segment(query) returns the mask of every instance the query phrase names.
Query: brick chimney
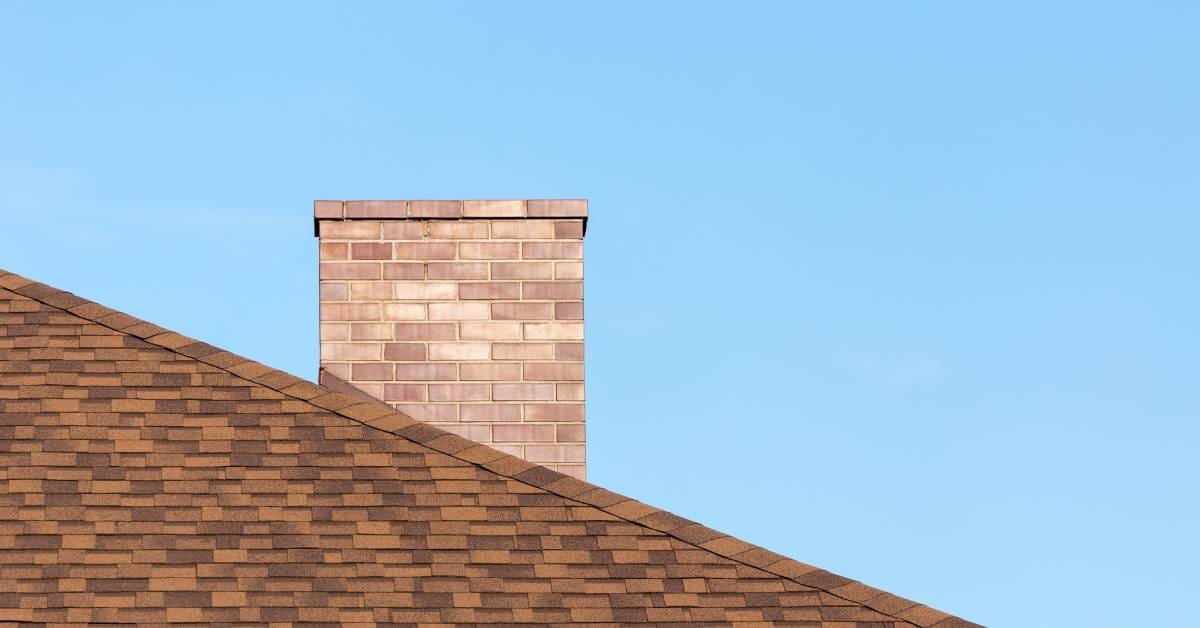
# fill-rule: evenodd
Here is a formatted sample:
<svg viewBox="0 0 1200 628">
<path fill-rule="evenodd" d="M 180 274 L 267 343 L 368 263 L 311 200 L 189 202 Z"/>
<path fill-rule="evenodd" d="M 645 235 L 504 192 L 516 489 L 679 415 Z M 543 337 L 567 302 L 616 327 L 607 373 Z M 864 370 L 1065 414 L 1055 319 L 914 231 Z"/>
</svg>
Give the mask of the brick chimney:
<svg viewBox="0 0 1200 628">
<path fill-rule="evenodd" d="M 420 420 L 582 479 L 585 471 L 583 355 L 583 238 L 587 217 L 587 200 L 413 201 L 316 201 L 314 209 L 320 261 L 320 357 L 323 381 L 337 383 L 338 379 Z"/>
</svg>

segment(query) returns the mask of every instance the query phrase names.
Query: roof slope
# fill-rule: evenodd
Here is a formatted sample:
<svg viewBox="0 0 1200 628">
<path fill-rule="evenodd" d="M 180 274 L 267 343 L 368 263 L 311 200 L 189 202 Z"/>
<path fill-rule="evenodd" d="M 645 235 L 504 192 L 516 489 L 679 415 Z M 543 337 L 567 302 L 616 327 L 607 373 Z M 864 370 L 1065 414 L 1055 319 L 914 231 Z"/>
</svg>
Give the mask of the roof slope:
<svg viewBox="0 0 1200 628">
<path fill-rule="evenodd" d="M 764 622 L 835 626 L 972 626 L 969 622 L 778 555 L 650 506 L 414 421 L 384 405 L 339 393 L 0 269 L 0 621 L 144 623 L 157 622 L 473 623 L 478 622 L 725 623 Z"/>
</svg>

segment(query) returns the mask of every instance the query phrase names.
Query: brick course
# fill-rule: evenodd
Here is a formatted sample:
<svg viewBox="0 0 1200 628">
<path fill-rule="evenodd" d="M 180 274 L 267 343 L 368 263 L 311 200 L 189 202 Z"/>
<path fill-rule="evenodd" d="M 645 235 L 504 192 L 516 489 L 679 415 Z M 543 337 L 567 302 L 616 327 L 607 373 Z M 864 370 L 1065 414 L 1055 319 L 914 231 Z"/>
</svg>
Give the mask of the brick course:
<svg viewBox="0 0 1200 628">
<path fill-rule="evenodd" d="M 583 200 L 505 201 L 317 201 L 314 210 L 320 255 L 321 365 L 328 373 L 420 420 L 580 478 L 584 477 L 583 312 L 583 240 L 588 208 Z"/>
</svg>

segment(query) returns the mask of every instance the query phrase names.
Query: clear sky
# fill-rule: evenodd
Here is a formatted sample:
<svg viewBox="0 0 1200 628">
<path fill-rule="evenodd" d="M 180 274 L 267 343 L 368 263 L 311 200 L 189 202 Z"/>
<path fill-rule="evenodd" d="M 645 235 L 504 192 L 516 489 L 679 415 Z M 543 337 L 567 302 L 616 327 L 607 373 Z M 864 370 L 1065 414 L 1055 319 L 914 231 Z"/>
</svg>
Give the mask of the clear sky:
<svg viewBox="0 0 1200 628">
<path fill-rule="evenodd" d="M 283 4 L 6 2 L 0 16 L 0 265 L 309 378 L 317 369 L 316 248 L 310 213 L 313 198 L 590 198 L 592 215 L 587 240 L 589 479 L 785 554 L 991 626 L 1200 626 L 1191 603 L 1200 587 L 1200 340 L 1199 11 L 1195 3 L 835 3 L 567 3 Z"/>
</svg>

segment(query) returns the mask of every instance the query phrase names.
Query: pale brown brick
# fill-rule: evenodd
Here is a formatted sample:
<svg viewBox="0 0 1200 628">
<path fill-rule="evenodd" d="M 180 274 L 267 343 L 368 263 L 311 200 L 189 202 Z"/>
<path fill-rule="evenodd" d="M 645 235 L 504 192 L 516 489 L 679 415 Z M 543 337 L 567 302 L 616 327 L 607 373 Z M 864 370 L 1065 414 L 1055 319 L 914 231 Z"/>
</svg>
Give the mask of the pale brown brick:
<svg viewBox="0 0 1200 628">
<path fill-rule="evenodd" d="M 583 262 L 559 261 L 554 263 L 555 269 L 554 279 L 566 279 L 583 279 Z"/>
<path fill-rule="evenodd" d="M 556 322 L 554 323 L 523 323 L 524 338 L 531 340 L 583 340 L 583 323 Z"/>
<path fill-rule="evenodd" d="M 584 234 L 583 225 L 583 220 L 570 220 L 568 221 L 556 221 L 554 224 L 554 237 L 560 239 L 582 239 Z"/>
<path fill-rule="evenodd" d="M 515 239 L 519 240 L 554 239 L 554 228 L 551 221 L 493 221 L 491 238 L 496 239 Z"/>
<path fill-rule="evenodd" d="M 557 241 L 555 242 L 522 242 L 521 256 L 526 259 L 582 259 L 582 242 L 568 241 Z"/>
<path fill-rule="evenodd" d="M 350 283 L 350 297 L 354 300 L 364 300 L 383 301 L 392 299 L 392 282 L 381 281 L 377 282 L 373 281 L 367 282 L 358 281 Z"/>
<path fill-rule="evenodd" d="M 487 362 L 485 363 L 464 363 L 459 366 L 459 378 L 464 381 L 512 381 L 520 379 L 522 367 L 517 363 L 503 363 Z"/>
<path fill-rule="evenodd" d="M 369 218 L 402 219 L 406 217 L 406 201 L 375 200 L 377 201 L 348 201 L 343 205 L 346 218 Z"/>
<path fill-rule="evenodd" d="M 379 320 L 381 316 L 381 305 L 376 303 L 321 303 L 320 308 L 320 320 L 325 321 L 372 321 Z"/>
<path fill-rule="evenodd" d="M 323 242 L 319 244 L 319 260 L 344 260 L 348 259 L 349 253 L 348 243 L 344 242 Z"/>
<path fill-rule="evenodd" d="M 333 323 L 320 323 L 320 338 L 324 341 L 340 341 L 349 339 L 349 324 L 342 322 L 337 322 Z"/>
<path fill-rule="evenodd" d="M 521 298 L 521 284 L 517 282 L 464 282 L 459 285 L 459 298 L 466 300 L 484 300 L 517 299 Z"/>
<path fill-rule="evenodd" d="M 553 262 L 491 262 L 491 275 L 493 279 L 551 279 L 553 275 Z"/>
<path fill-rule="evenodd" d="M 429 400 L 434 401 L 485 401 L 490 399 L 489 384 L 461 383 L 463 384 L 429 384 Z"/>
<path fill-rule="evenodd" d="M 489 320 L 491 311 L 489 304 L 480 302 L 472 303 L 460 302 L 458 303 L 430 303 L 429 308 L 429 316 L 431 320 L 457 320 L 461 321 L 476 320 Z"/>
<path fill-rule="evenodd" d="M 521 200 L 468 200 L 463 202 L 462 211 L 463 217 L 525 217 L 525 202 Z"/>
<path fill-rule="evenodd" d="M 541 299 L 558 300 L 583 299 L 583 287 L 582 282 L 566 282 L 562 281 L 548 282 L 528 282 L 522 282 L 521 296 L 525 299 Z"/>
<path fill-rule="evenodd" d="M 448 300 L 458 298 L 459 284 L 450 282 L 416 281 L 400 281 L 394 283 L 395 298 L 399 300 Z"/>
<path fill-rule="evenodd" d="M 394 246 L 394 259 L 436 260 L 447 260 L 456 258 L 456 244 L 452 242 L 396 242 Z"/>
<path fill-rule="evenodd" d="M 348 299 L 349 292 L 347 283 L 341 282 L 326 282 L 324 281 L 320 283 L 319 293 L 321 301 L 344 301 Z"/>
<path fill-rule="evenodd" d="M 434 360 L 485 360 L 490 357 L 491 345 L 486 342 L 458 342 L 454 343 L 444 342 L 430 342 L 428 349 L 429 359 Z"/>
<path fill-rule="evenodd" d="M 423 380 L 433 380 L 452 381 L 458 379 L 458 365 L 450 363 L 397 363 L 395 367 L 395 380 L 400 381 Z"/>
<path fill-rule="evenodd" d="M 463 242 L 458 245 L 460 259 L 519 259 L 521 251 L 519 242 Z"/>
<path fill-rule="evenodd" d="M 385 401 L 400 401 L 419 402 L 426 401 L 426 384 L 386 384 L 382 387 L 384 391 L 382 399 Z"/>
<path fill-rule="evenodd" d="M 492 346 L 492 358 L 499 360 L 534 360 L 553 359 L 554 347 L 553 343 L 513 343 L 495 342 Z"/>
<path fill-rule="evenodd" d="M 528 217 L 587 217 L 588 202 L 584 199 L 531 199 L 526 202 Z"/>
<path fill-rule="evenodd" d="M 321 360 L 381 360 L 381 349 L 379 343 L 351 343 L 325 342 L 321 345 Z"/>
<path fill-rule="evenodd" d="M 377 363 L 357 363 L 352 365 L 351 376 L 353 381 L 389 381 L 393 380 L 393 364 L 385 362 Z"/>
<path fill-rule="evenodd" d="M 521 328 L 519 322 L 462 322 L 460 326 L 459 334 L 462 340 L 519 340 L 521 336 Z"/>
<path fill-rule="evenodd" d="M 382 263 L 383 279 L 425 279 L 425 264 L 421 263 L 407 262 L 399 263 Z"/>
<path fill-rule="evenodd" d="M 490 224 L 485 221 L 447 221 L 445 222 L 429 222 L 427 230 L 428 237 L 434 239 L 488 239 L 490 235 Z"/>
<path fill-rule="evenodd" d="M 497 442 L 555 442 L 555 437 L 554 425 L 497 424 L 492 426 L 492 438 Z"/>
<path fill-rule="evenodd" d="M 477 280 L 489 278 L 489 269 L 486 262 L 441 262 L 428 264 L 428 278 L 435 279 Z"/>
<path fill-rule="evenodd" d="M 387 221 L 383 223 L 382 232 L 382 239 L 387 240 L 422 240 L 425 236 L 425 227 L 427 223 L 423 222 L 403 221 Z"/>
<path fill-rule="evenodd" d="M 426 305 L 422 303 L 383 303 L 381 307 L 381 312 L 383 320 L 390 321 L 405 321 L 424 320 L 426 317 Z"/>
<path fill-rule="evenodd" d="M 538 400 L 553 400 L 555 393 L 553 384 L 531 383 L 522 383 L 518 384 L 493 384 L 492 389 L 492 399 L 499 401 Z"/>
<path fill-rule="evenodd" d="M 429 422 L 459 421 L 459 405 L 442 403 L 427 403 L 423 404 L 409 403 L 398 403 L 393 405 L 397 410 L 406 414 L 417 420 Z"/>
<path fill-rule="evenodd" d="M 583 320 L 583 302 L 560 302 L 555 304 L 555 319 L 560 320 Z"/>
<path fill-rule="evenodd" d="M 556 343 L 554 359 L 564 361 L 584 361 L 584 343 L 568 343 Z"/>
<path fill-rule="evenodd" d="M 555 440 L 558 442 L 585 442 L 585 426 L 581 423 L 574 423 L 572 424 L 560 424 L 555 426 L 556 430 Z"/>
<path fill-rule="evenodd" d="M 525 450 L 526 459 L 532 462 L 584 462 L 584 449 L 583 445 L 565 444 L 557 444 L 555 445 L 526 445 Z"/>
<path fill-rule="evenodd" d="M 562 422 L 573 421 L 584 421 L 584 404 L 566 403 L 568 404 L 525 404 L 524 409 L 524 416 L 526 421 Z"/>
<path fill-rule="evenodd" d="M 561 383 L 556 385 L 556 396 L 558 401 L 584 401 L 584 385 L 581 383 L 577 384 L 571 383 Z"/>
<path fill-rule="evenodd" d="M 350 335 L 351 339 L 356 341 L 375 340 L 388 340 L 392 339 L 393 329 L 393 324 L 380 322 L 381 323 L 352 323 L 350 326 Z"/>
<path fill-rule="evenodd" d="M 389 343 L 384 345 L 384 359 L 392 361 L 422 361 L 427 359 L 426 350 L 426 345 L 422 343 Z"/>
<path fill-rule="evenodd" d="M 350 258 L 356 260 L 390 260 L 392 257 L 392 244 L 388 242 L 353 242 L 350 248 Z"/>
<path fill-rule="evenodd" d="M 453 340 L 457 338 L 457 332 L 456 325 L 452 323 L 396 323 L 394 329 L 394 337 L 398 340 Z"/>
<path fill-rule="evenodd" d="M 376 221 L 323 221 L 319 222 L 319 234 L 322 239 L 335 240 L 378 240 L 381 236 L 381 223 Z"/>
<path fill-rule="evenodd" d="M 444 200 L 413 200 L 408 203 L 409 216 L 412 218 L 459 218 L 462 214 L 462 201 Z"/>
<path fill-rule="evenodd" d="M 460 436 L 467 439 L 479 442 L 489 442 L 493 440 L 491 430 L 491 426 L 483 424 L 452 424 L 439 426 L 446 431 Z"/>
<path fill-rule="evenodd" d="M 380 263 L 362 262 L 321 262 L 319 270 L 320 279 L 343 279 L 376 280 L 381 278 L 381 267 Z"/>
<path fill-rule="evenodd" d="M 323 200 L 314 201 L 314 218 L 318 219 L 327 218 L 339 219 L 343 217 L 343 201 Z"/>
<path fill-rule="evenodd" d="M 462 421 L 521 421 L 522 411 L 520 404 L 467 404 L 460 407 L 460 417 Z"/>
<path fill-rule="evenodd" d="M 524 380 L 529 381 L 583 381 L 584 377 L 583 363 L 561 362 L 552 362 L 544 363 L 532 362 L 524 364 Z"/>
<path fill-rule="evenodd" d="M 553 318 L 553 304 L 549 303 L 506 302 L 502 303 L 492 303 L 491 316 L 493 320 L 512 320 L 519 321 L 544 320 Z"/>
</svg>

